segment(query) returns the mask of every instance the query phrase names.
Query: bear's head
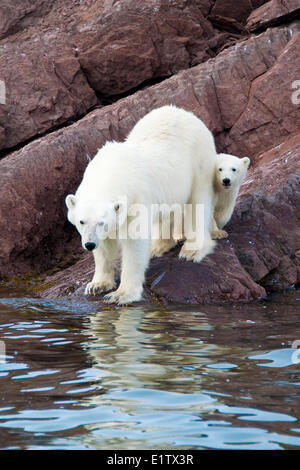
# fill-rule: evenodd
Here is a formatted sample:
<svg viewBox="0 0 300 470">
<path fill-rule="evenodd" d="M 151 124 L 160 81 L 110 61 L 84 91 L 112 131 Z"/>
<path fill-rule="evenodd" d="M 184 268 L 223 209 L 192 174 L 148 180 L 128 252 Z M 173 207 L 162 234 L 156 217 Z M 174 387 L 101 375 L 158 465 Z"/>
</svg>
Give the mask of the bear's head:
<svg viewBox="0 0 300 470">
<path fill-rule="evenodd" d="M 101 202 L 95 200 L 85 199 L 69 193 L 65 200 L 68 211 L 67 218 L 77 229 L 81 237 L 82 245 L 84 249 L 91 251 L 99 247 L 101 241 L 107 238 L 117 238 L 118 229 L 122 226 L 126 219 L 127 213 L 126 201 L 123 200 L 112 202 L 113 201 Z"/>
<path fill-rule="evenodd" d="M 217 159 L 217 163 L 215 169 L 215 177 L 214 182 L 216 189 L 230 189 L 239 188 L 241 184 L 247 173 L 248 168 L 251 160 L 247 157 L 239 158 L 235 156 L 227 154 L 218 154 Z"/>
</svg>

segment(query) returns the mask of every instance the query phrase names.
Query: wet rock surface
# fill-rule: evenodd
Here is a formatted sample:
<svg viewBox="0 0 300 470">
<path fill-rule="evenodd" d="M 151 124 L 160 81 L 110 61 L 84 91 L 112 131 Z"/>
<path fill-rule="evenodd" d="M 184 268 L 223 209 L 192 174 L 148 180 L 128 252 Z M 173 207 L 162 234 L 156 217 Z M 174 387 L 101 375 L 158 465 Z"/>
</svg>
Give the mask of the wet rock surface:
<svg viewBox="0 0 300 470">
<path fill-rule="evenodd" d="M 0 105 L 0 148 L 21 147 L 0 160 L 0 279 L 43 275 L 38 295 L 53 298 L 66 296 L 71 299 L 82 299 L 85 284 L 93 275 L 93 256 L 83 254 L 78 235 L 66 219 L 65 195 L 76 190 L 89 159 L 108 140 L 122 141 L 137 121 L 152 109 L 169 103 L 193 111 L 215 135 L 218 151 L 251 157 L 251 168 L 242 187 L 235 212 L 227 228 L 230 239 L 219 241 L 216 251 L 199 265 L 178 260 L 178 247 L 162 257 L 151 261 L 145 289 L 145 302 L 168 302 L 201 303 L 248 301 L 264 297 L 267 292 L 285 289 L 299 283 L 300 267 L 299 222 L 300 98 L 296 86 L 300 77 L 300 26 L 298 21 L 270 28 L 262 33 L 249 35 L 246 29 L 260 31 L 262 19 L 267 26 L 265 11 L 278 23 L 280 19 L 273 1 L 214 2 L 208 0 L 167 2 L 155 0 L 147 2 L 80 2 L 69 0 L 62 4 L 53 0 L 49 2 L 16 2 L 16 9 L 6 8 L 0 27 L 0 77 L 7 85 L 7 102 Z M 171 76 L 157 84 L 145 88 L 104 107 L 103 97 L 125 93 L 150 80 Z M 284 2 L 294 14 L 298 6 L 292 2 Z M 27 140 L 44 133 L 48 134 L 27 144 Z M 55 274 L 44 273 L 55 266 Z M 100 297 L 87 299 L 102 303 Z M 66 123 L 70 124 L 50 132 Z"/>
</svg>

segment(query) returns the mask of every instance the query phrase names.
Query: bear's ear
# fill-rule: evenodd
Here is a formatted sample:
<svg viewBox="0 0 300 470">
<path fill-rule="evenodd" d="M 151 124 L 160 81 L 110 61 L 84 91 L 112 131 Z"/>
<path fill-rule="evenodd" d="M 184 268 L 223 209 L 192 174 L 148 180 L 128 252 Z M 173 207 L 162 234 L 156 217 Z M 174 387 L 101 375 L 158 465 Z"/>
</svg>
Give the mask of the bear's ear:
<svg viewBox="0 0 300 470">
<path fill-rule="evenodd" d="M 249 167 L 250 163 L 250 159 L 247 157 L 243 157 L 245 158 L 241 158 L 243 159 L 241 160 L 246 167 L 247 168 Z"/>
<path fill-rule="evenodd" d="M 65 201 L 66 205 L 69 210 L 74 209 L 74 208 L 76 205 L 76 196 L 71 194 L 70 194 L 66 197 Z"/>
</svg>

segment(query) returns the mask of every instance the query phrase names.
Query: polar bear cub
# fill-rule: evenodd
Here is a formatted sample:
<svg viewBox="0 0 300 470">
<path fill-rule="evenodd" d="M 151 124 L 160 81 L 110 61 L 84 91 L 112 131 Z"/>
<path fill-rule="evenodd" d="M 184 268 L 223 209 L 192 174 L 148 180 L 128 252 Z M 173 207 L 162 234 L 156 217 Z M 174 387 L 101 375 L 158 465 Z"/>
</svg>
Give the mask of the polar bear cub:
<svg viewBox="0 0 300 470">
<path fill-rule="evenodd" d="M 232 155 L 224 154 L 218 154 L 217 159 L 214 176 L 214 193 L 215 197 L 214 210 L 214 214 L 212 219 L 211 234 L 213 239 L 219 239 L 226 238 L 228 235 L 226 231 L 221 229 L 229 222 L 232 215 L 240 187 L 246 175 L 251 160 L 247 157 L 241 158 Z"/>
<path fill-rule="evenodd" d="M 67 195 L 66 200 L 69 221 L 75 225 L 81 236 L 83 248 L 93 252 L 95 264 L 95 271 L 92 281 L 87 284 L 85 294 L 94 294 L 115 289 L 114 264 L 120 248 L 122 257 L 120 286 L 116 290 L 107 294 L 104 298 L 107 303 L 125 304 L 141 300 L 146 270 L 149 262 L 151 247 L 151 238 L 150 229 L 153 225 L 153 206 L 178 204 L 183 208 L 188 203 L 194 212 L 198 203 L 204 207 L 202 223 L 194 228 L 192 223 L 185 235 L 187 239 L 180 252 L 180 257 L 198 262 L 213 251 L 216 242 L 212 240 L 210 232 L 214 201 L 213 178 L 217 155 L 212 134 L 204 124 L 192 113 L 173 106 L 165 106 L 149 112 L 137 123 L 123 143 L 109 142 L 102 147 L 88 165 L 75 195 Z M 149 225 L 145 236 L 134 236 L 131 229 L 135 218 L 131 208 L 137 206 L 146 208 Z M 171 238 L 168 242 L 159 238 L 153 242 L 152 249 L 164 252 L 177 242 Z"/>
</svg>

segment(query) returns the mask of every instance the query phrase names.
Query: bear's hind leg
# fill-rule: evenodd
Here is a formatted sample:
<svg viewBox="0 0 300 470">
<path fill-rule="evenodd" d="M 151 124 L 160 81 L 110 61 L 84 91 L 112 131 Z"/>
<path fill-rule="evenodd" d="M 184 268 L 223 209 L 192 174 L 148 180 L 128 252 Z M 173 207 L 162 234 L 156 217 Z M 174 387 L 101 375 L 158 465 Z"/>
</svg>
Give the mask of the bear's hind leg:
<svg viewBox="0 0 300 470">
<path fill-rule="evenodd" d="M 153 230 L 151 244 L 151 250 L 150 257 L 159 257 L 173 248 L 177 244 L 177 240 L 176 240 L 172 237 L 171 228 L 173 227 L 169 227 L 169 231 L 168 236 L 167 238 L 163 238 L 162 233 L 161 223 L 158 223 L 153 225 Z"/>
<path fill-rule="evenodd" d="M 170 250 L 177 245 L 177 241 L 172 238 L 168 240 L 153 240 L 151 244 L 151 258 L 154 257 L 159 257 Z"/>
<path fill-rule="evenodd" d="M 210 185 L 204 185 L 196 189 L 192 195 L 190 203 L 187 207 L 184 220 L 184 232 L 186 240 L 183 245 L 179 254 L 179 258 L 192 261 L 199 263 L 209 254 L 213 253 L 216 243 L 211 237 L 210 231 L 213 209 L 212 190 Z"/>
</svg>

